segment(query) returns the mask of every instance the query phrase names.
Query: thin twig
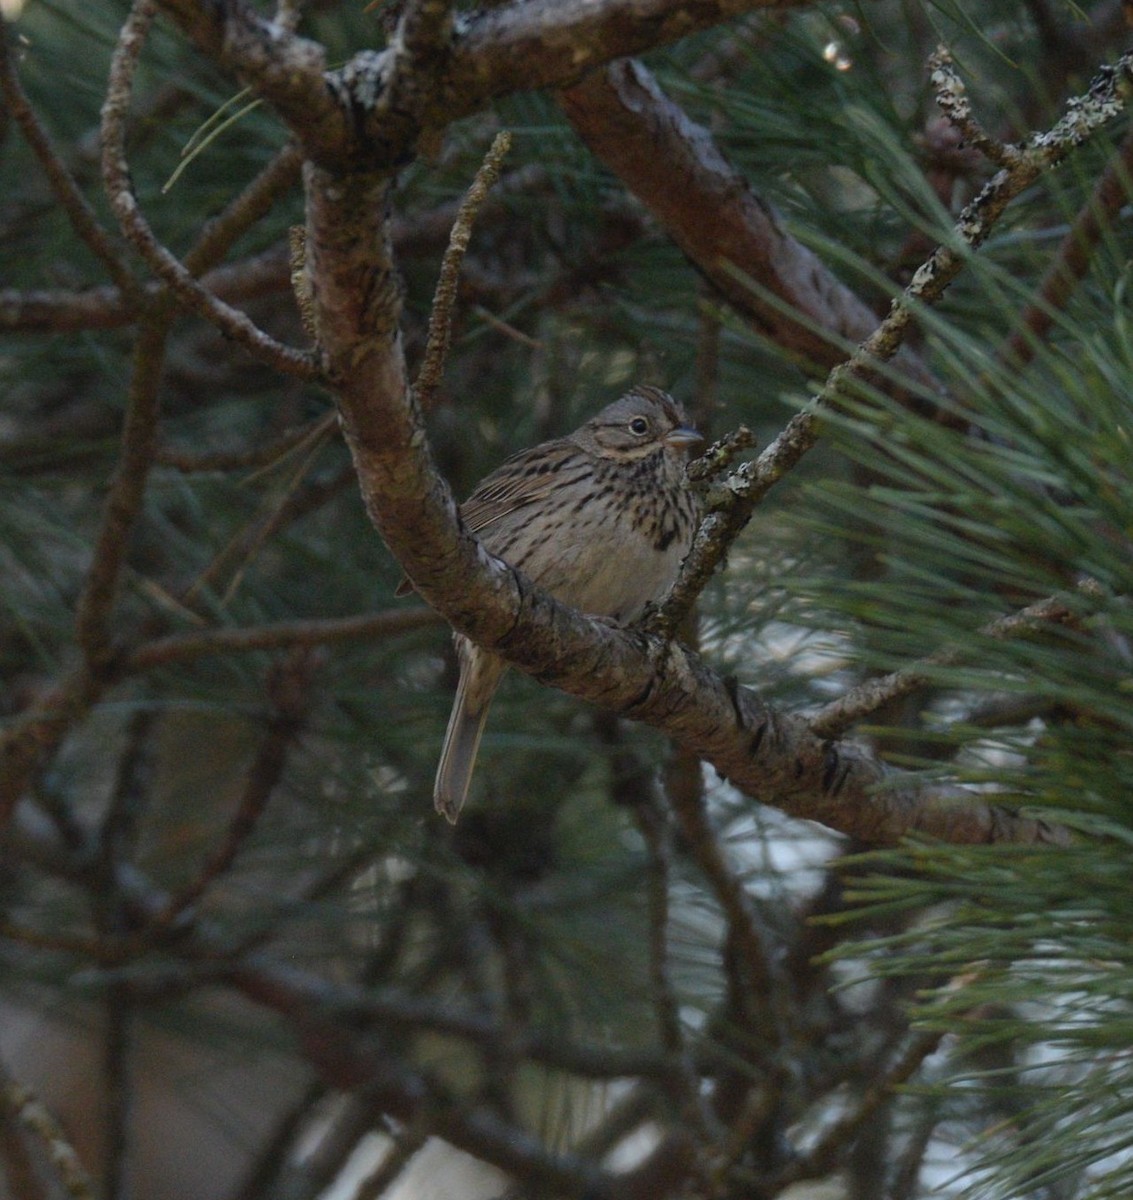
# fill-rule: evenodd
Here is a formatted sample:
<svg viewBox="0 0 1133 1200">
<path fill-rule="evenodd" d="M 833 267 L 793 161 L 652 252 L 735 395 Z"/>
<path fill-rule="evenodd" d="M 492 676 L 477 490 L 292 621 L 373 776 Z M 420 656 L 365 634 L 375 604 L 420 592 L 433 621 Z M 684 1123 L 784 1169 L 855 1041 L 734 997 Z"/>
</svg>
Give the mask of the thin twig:
<svg viewBox="0 0 1133 1200">
<path fill-rule="evenodd" d="M 310 647 L 348 641 L 376 641 L 443 624 L 442 619 L 432 610 L 421 606 L 350 617 L 293 621 L 247 628 L 224 628 L 195 633 L 173 635 L 146 643 L 129 654 L 120 666 L 124 673 L 133 674 L 172 664 L 192 661 L 203 657 L 304 646 Z"/>
<path fill-rule="evenodd" d="M 498 1044 L 502 1030 L 480 1009 L 460 1007 L 419 994 L 332 982 L 274 961 L 265 954 L 253 954 L 220 966 L 223 975 L 248 997 L 293 1019 L 317 1010 L 336 1017 L 345 1035 L 364 1035 L 370 1027 L 401 1035 L 417 1031 L 464 1039 L 474 1046 L 490 1048 Z M 642 1076 L 654 1081 L 668 1080 L 671 1073 L 668 1058 L 648 1049 L 624 1048 L 597 1042 L 577 1043 L 566 1040 L 559 1030 L 547 1034 L 522 1030 L 513 1048 L 516 1054 L 583 1079 L 604 1080 Z M 219 950 L 210 948 L 201 956 L 215 963 Z"/>
<path fill-rule="evenodd" d="M 689 463 L 686 474 L 689 482 L 695 485 L 709 485 L 710 481 L 730 468 L 739 455 L 754 447 L 757 443 L 754 433 L 746 426 L 741 425 L 711 445 L 693 461 Z M 706 486 L 708 505 L 712 505 L 711 487 Z"/>
<path fill-rule="evenodd" d="M 267 164 L 224 209 L 205 224 L 192 248 L 184 256 L 184 269 L 196 278 L 220 263 L 239 238 L 267 214 L 278 199 L 289 191 L 299 179 L 302 162 L 302 154 L 297 142 L 290 141 L 279 150 Z"/>
<path fill-rule="evenodd" d="M 83 289 L 0 289 L 0 329 L 13 332 L 54 333 L 84 330 L 117 328 L 132 323 L 135 311 L 127 304 L 120 289 L 110 285 Z M 214 269 L 202 276 L 202 285 L 215 295 L 232 302 L 248 300 L 283 291 L 287 285 L 286 260 L 279 247 L 271 247 L 261 252 Z M 165 293 L 165 284 L 149 279 L 140 285 L 142 311 Z"/>
<path fill-rule="evenodd" d="M 986 132 L 973 114 L 964 83 L 954 69 L 950 55 L 941 47 L 929 58 L 930 80 L 934 88 L 936 103 L 947 119 L 961 135 L 963 142 L 981 151 L 987 158 L 998 166 L 1010 169 L 1017 161 L 1021 152 L 1018 148 L 1001 142 Z"/>
<path fill-rule="evenodd" d="M 720 1139 L 715 1151 L 711 1172 L 718 1191 L 725 1194 L 729 1179 L 734 1178 L 737 1164 L 744 1158 L 761 1129 L 765 1127 L 783 1101 L 783 1079 L 775 1079 L 776 1072 L 770 1077 L 764 1076 L 752 1082 L 737 1109 L 724 1138 Z"/>
<path fill-rule="evenodd" d="M 962 648 L 950 648 L 941 650 L 906 668 L 866 681 L 818 710 L 810 719 L 810 727 L 815 736 L 837 738 L 849 727 L 885 705 L 917 690 L 928 682 L 933 668 L 953 666 L 967 658 L 972 651 Z M 984 626 L 975 637 L 977 650 L 981 639 L 1001 641 L 1038 632 L 1058 625 L 1072 627 L 1080 622 L 1082 614 L 1058 598 L 1049 598 L 1028 606 L 1016 613 L 999 618 Z"/>
<path fill-rule="evenodd" d="M 470 242 L 473 225 L 499 175 L 503 160 L 511 145 L 511 134 L 505 130 L 497 134 L 461 204 L 451 230 L 448 246 L 444 255 L 431 310 L 426 348 L 415 385 L 418 401 L 426 410 L 433 403 L 442 381 L 451 338 L 452 317 L 458 289 L 461 266 Z"/>
<path fill-rule="evenodd" d="M 141 706 L 127 724 L 125 745 L 119 758 L 117 772 L 110 799 L 100 825 L 98 839 L 98 854 L 104 878 L 111 882 L 119 866 L 132 858 L 138 835 L 138 821 L 150 798 L 153 773 L 153 738 L 156 722 L 155 709 Z"/>
<path fill-rule="evenodd" d="M 720 355 L 722 327 L 720 306 L 711 300 L 710 285 L 702 279 L 699 289 L 694 387 L 690 408 L 693 426 L 707 439 L 713 435 L 719 400 Z M 675 803 L 699 804 L 705 793 L 704 775 L 697 755 L 675 744 L 673 754 L 666 765 L 664 773 L 664 793 Z M 676 634 L 683 644 L 698 652 L 701 646 L 699 615 L 694 604 Z M 690 483 L 696 483 L 705 457 L 688 466 L 687 476 Z M 707 457 L 725 452 L 716 444 L 707 451 Z M 721 471 L 731 464 L 732 458 L 729 454 L 725 461 L 717 464 Z"/>
<path fill-rule="evenodd" d="M 741 880 L 734 872 L 708 818 L 707 807 L 703 797 L 687 797 L 680 800 L 673 798 L 672 808 L 687 849 L 704 875 L 723 910 L 733 944 L 742 959 L 746 988 L 757 997 L 767 1000 L 769 1011 L 774 1018 L 763 1031 L 769 1044 L 785 1038 L 790 1025 L 780 999 L 781 991 L 779 974 L 757 911 Z"/>
<path fill-rule="evenodd" d="M 0 1068 L 0 1101 L 9 1114 L 43 1146 L 46 1158 L 54 1169 L 64 1192 L 73 1200 L 96 1200 L 98 1191 L 61 1125 L 34 1093 L 11 1078 L 6 1071 Z"/>
<path fill-rule="evenodd" d="M 1034 357 L 1036 344 L 1047 334 L 1054 322 L 1056 312 L 1064 308 L 1077 285 L 1086 274 L 1094 251 L 1106 230 L 1111 229 L 1133 191 L 1133 134 L 1129 132 L 1097 181 L 1089 199 L 1078 213 L 1061 243 L 1039 286 L 1036 299 L 1022 312 L 1017 327 L 997 354 L 998 363 L 1012 370 L 1018 370 Z"/>
<path fill-rule="evenodd" d="M 0 842 L 4 838 L 17 805 L 31 786 L 45 763 L 49 761 L 68 732 L 90 709 L 106 686 L 106 676 L 93 673 L 83 663 L 36 704 L 0 729 Z"/>
<path fill-rule="evenodd" d="M 320 438 L 282 487 L 267 512 L 237 532 L 218 552 L 185 592 L 182 601 L 191 607 L 206 591 L 219 589 L 225 570 L 232 569 L 220 601 L 225 605 L 236 592 L 249 565 L 268 540 L 288 525 L 320 507 L 351 485 L 355 478 L 351 467 L 345 466 L 329 479 L 308 483 L 305 487 L 301 486 L 321 450 L 322 442 Z"/>
<path fill-rule="evenodd" d="M 646 623 L 650 630 L 671 636 L 763 498 L 818 443 L 820 414 L 897 353 L 912 328 L 918 309 L 938 301 L 994 227 L 1011 201 L 1124 108 L 1123 92 L 1133 66 L 1133 50 L 1101 70 L 1086 95 L 1069 101 L 1066 114 L 1050 131 L 1034 134 L 1011 155 L 1011 165 L 1000 170 L 962 211 L 947 242 L 941 243 L 918 269 L 904 292 L 893 301 L 888 315 L 846 361 L 833 368 L 807 408 L 796 414 L 756 460 L 739 466 L 716 493 L 720 505 L 701 524 L 679 576 L 666 599 Z M 948 84 L 952 65 L 943 47 L 932 57 L 933 77 L 941 87 Z"/>
<path fill-rule="evenodd" d="M 265 469 L 273 466 L 296 449 L 309 442 L 320 438 L 337 424 L 337 413 L 330 412 L 310 422 L 288 429 L 274 440 L 264 445 L 236 451 L 220 451 L 195 455 L 169 447 L 159 448 L 154 459 L 159 465 L 171 467 L 185 474 L 203 472 L 227 472 L 250 469 Z"/>
<path fill-rule="evenodd" d="M 807 1154 L 795 1160 L 775 1177 L 771 1191 L 775 1195 L 789 1184 L 800 1180 L 820 1178 L 828 1173 L 846 1145 L 874 1115 L 882 1105 L 891 1099 L 895 1089 L 908 1081 L 926 1059 L 936 1051 L 943 1037 L 943 1033 L 933 1032 L 912 1037 L 903 1051 L 883 1073 L 866 1087 L 853 1106 L 831 1124 Z"/>
<path fill-rule="evenodd" d="M 131 924 L 127 906 L 123 902 L 118 885 L 124 867 L 133 861 L 139 826 L 139 818 L 149 800 L 152 786 L 154 710 L 142 707 L 130 719 L 113 789 L 98 835 L 95 893 L 96 927 L 104 937 L 119 937 L 129 932 Z M 134 1021 L 133 1004 L 128 985 L 122 979 L 111 982 L 105 994 L 102 1073 L 104 1103 L 101 1107 L 103 1141 L 102 1194 L 105 1200 L 120 1200 L 129 1190 L 129 1159 L 132 1098 L 131 1048 Z"/>
<path fill-rule="evenodd" d="M 670 972 L 668 946 L 669 898 L 672 846 L 666 811 L 649 796 L 635 807 L 636 822 L 647 848 L 649 863 L 646 881 L 649 931 L 649 961 L 652 997 L 662 1046 L 673 1062 L 675 1079 L 680 1089 L 682 1111 L 693 1127 L 698 1139 L 705 1148 L 712 1143 L 712 1117 L 701 1093 L 700 1080 L 688 1049 L 681 1023 L 679 1002 Z"/>
<path fill-rule="evenodd" d="M 663 810 L 647 800 L 635 808 L 636 823 L 648 850 L 647 893 L 649 924 L 649 954 L 653 996 L 662 1046 L 676 1059 L 680 1059 L 685 1051 L 678 1006 L 668 968 L 668 914 L 670 859 L 671 848 Z"/>
<path fill-rule="evenodd" d="M 130 323 L 134 317 L 116 286 L 106 285 L 82 289 L 0 289 L 0 329 L 13 332 L 66 332 L 71 330 L 116 328 Z M 289 285 L 288 254 L 281 244 L 201 274 L 201 283 L 211 293 L 233 304 L 285 291 Z M 446 246 L 460 203 L 446 200 L 425 213 L 414 213 L 412 219 L 394 217 L 390 227 L 395 249 L 401 258 L 426 256 Z M 511 171 L 497 184 L 477 221 L 482 225 L 490 212 L 497 221 L 507 212 L 500 197 L 518 194 L 530 195 L 547 190 L 545 169 L 537 164 Z M 164 289 L 164 284 L 152 280 L 141 283 L 142 308 L 153 301 Z M 506 334 L 523 340 L 528 336 L 478 307 L 478 313 Z M 305 325 L 307 332 L 314 338 L 313 324 Z"/>
<path fill-rule="evenodd" d="M 120 939 L 110 937 L 95 937 L 42 930 L 0 919 L 0 940 L 13 942 L 22 946 L 52 954 L 73 956 L 85 960 L 105 964 L 121 962 L 128 944 Z"/>
<path fill-rule="evenodd" d="M 96 672 L 104 668 L 112 653 L 110 620 L 130 545 L 130 536 L 141 512 L 149 476 L 155 459 L 159 409 L 159 391 L 173 309 L 168 303 L 159 303 L 153 312 L 144 316 L 136 339 L 120 453 L 104 506 L 88 572 L 76 609 L 76 638 L 90 667 Z"/>
<path fill-rule="evenodd" d="M 221 844 L 214 850 L 191 883 L 168 900 L 146 929 L 145 934 L 149 937 L 171 926 L 181 915 L 194 906 L 207 889 L 231 868 L 239 852 L 254 831 L 282 777 L 287 757 L 302 729 L 308 708 L 311 678 L 311 662 L 306 650 L 294 651 L 289 660 L 272 671 L 267 687 L 274 711 L 246 778 L 242 796 Z"/>
<path fill-rule="evenodd" d="M 172 306 L 162 297 L 144 316 L 136 342 L 120 454 L 103 514 L 90 565 L 76 611 L 76 638 L 88 664 L 94 672 L 103 667 L 111 654 L 110 616 L 116 597 L 132 531 L 140 512 L 156 448 L 159 385 L 164 363 L 167 336 L 173 317 Z M 149 0 L 137 0 L 122 28 L 112 60 L 107 96 L 103 110 L 104 162 L 114 163 L 128 183 L 128 170 L 124 158 L 125 117 L 128 110 L 136 65 L 157 7 Z"/>
<path fill-rule="evenodd" d="M 185 265 L 160 243 L 142 212 L 134 193 L 125 146 L 125 128 L 138 60 L 156 10 L 155 0 L 136 0 L 123 26 L 113 55 L 101 123 L 103 181 L 106 193 L 124 236 L 181 303 L 220 329 L 223 334 L 244 346 L 251 354 L 286 374 L 309 380 L 320 376 L 319 366 L 311 355 L 283 345 L 263 332 L 243 313 L 220 300 L 199 283 Z M 216 235 L 221 242 L 227 234 L 222 232 Z"/>
<path fill-rule="evenodd" d="M 911 1128 L 891 1167 L 891 1180 L 886 1200 L 912 1200 L 924 1194 L 919 1185 L 921 1173 L 930 1144 L 938 1130 L 942 1119 L 944 1104 L 939 1094 L 919 1096 L 920 1110 L 911 1122 Z"/>
<path fill-rule="evenodd" d="M 129 310 L 136 311 L 141 303 L 140 287 L 129 266 L 126 256 L 99 222 L 94 210 L 79 190 L 72 175 L 56 151 L 22 88 L 12 52 L 7 20 L 0 20 L 0 94 L 42 167 L 54 192 L 79 237 L 103 264 L 118 289 L 120 302 L 124 300 Z"/>
<path fill-rule="evenodd" d="M 130 1063 L 134 1018 L 128 985 L 116 981 L 107 990 L 104 1005 L 106 1024 L 103 1047 L 101 1102 L 99 1108 L 103 1131 L 102 1200 L 122 1200 L 129 1193 L 129 1159 L 132 1100 L 133 1093 Z"/>
</svg>

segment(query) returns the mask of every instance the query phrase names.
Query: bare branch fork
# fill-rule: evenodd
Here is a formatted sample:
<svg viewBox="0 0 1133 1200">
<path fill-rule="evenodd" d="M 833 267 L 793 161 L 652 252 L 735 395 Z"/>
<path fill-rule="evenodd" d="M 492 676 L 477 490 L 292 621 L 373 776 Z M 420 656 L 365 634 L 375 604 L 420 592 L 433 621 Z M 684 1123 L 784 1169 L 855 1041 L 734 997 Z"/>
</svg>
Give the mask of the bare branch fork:
<svg viewBox="0 0 1133 1200">
<path fill-rule="evenodd" d="M 4 829 L 31 780 L 76 722 L 84 716 L 120 673 L 109 625 L 126 560 L 129 535 L 140 513 L 151 469 L 157 459 L 158 398 L 167 337 L 175 312 L 169 289 L 163 289 L 143 305 L 130 382 L 120 456 L 103 511 L 102 521 L 76 611 L 76 635 L 84 662 L 38 703 L 0 733 L 0 829 Z M 146 0 L 139 0 L 126 20 L 112 62 L 102 120 L 103 169 L 106 186 L 124 224 L 128 241 L 132 229 L 144 243 L 153 236 L 136 209 L 125 156 L 125 126 L 136 68 L 156 8 Z M 199 287 L 191 276 L 214 265 L 295 176 L 299 156 L 288 146 L 204 231 L 175 273 Z M 0 80 L 48 174 L 79 233 L 106 262 L 121 294 L 136 303 L 141 294 L 109 238 L 100 231 L 34 119 L 20 91 L 5 40 Z"/>
<path fill-rule="evenodd" d="M 671 1077 L 668 1056 L 647 1050 L 624 1050 L 597 1043 L 578 1043 L 528 1030 L 503 1029 L 477 1008 L 428 1001 L 416 995 L 332 982 L 253 950 L 244 952 L 199 918 L 176 928 L 177 963 L 165 979 L 159 968 L 127 985 L 138 1003 L 166 988 L 209 980 L 228 983 L 249 999 L 284 1017 L 299 1032 L 307 1057 L 334 1086 L 347 1090 L 363 1087 L 380 1109 L 406 1122 L 423 1115 L 431 1120 L 431 1131 L 462 1148 L 555 1191 L 577 1192 L 582 1185 L 595 1197 L 646 1197 L 631 1187 L 632 1176 L 615 1176 L 574 1155 L 550 1151 L 525 1129 L 485 1111 L 456 1105 L 445 1086 L 423 1069 L 411 1066 L 381 1038 L 428 1031 L 465 1040 L 476 1047 L 497 1048 L 507 1040 L 513 1052 L 580 1078 L 606 1080 L 635 1076 L 661 1081 Z M 179 899 L 153 885 L 141 871 L 116 864 L 114 885 L 137 936 L 104 935 L 90 943 L 65 936 L 20 938 L 20 929 L 0 926 L 0 932 L 33 945 L 93 960 L 111 969 L 105 980 L 114 985 L 113 967 L 128 961 L 178 908 Z M 68 850 L 40 830 L 20 829 L 22 854 L 50 873 L 81 883 L 89 882 L 90 855 L 86 846 Z M 0 1105 L 29 1119 L 42 1120 L 28 1093 L 9 1084 L 0 1070 Z M 82 1184 L 78 1166 L 62 1156 L 67 1144 L 60 1144 L 59 1171 Z M 42 1123 L 36 1134 L 54 1141 L 54 1128 Z"/>
<path fill-rule="evenodd" d="M 193 265 L 184 264 L 159 241 L 142 212 L 133 190 L 125 147 L 125 123 L 132 93 L 135 68 L 147 34 L 158 9 L 155 0 L 137 0 L 124 24 L 112 64 L 102 116 L 103 178 L 106 193 L 124 236 L 177 299 L 263 361 L 286 374 L 312 379 L 318 374 L 317 365 L 309 354 L 281 345 L 255 325 L 245 314 L 226 304 L 200 284 L 195 275 L 212 264 L 215 251 L 224 247 L 228 240 L 224 230 L 211 227 L 199 247 Z M 289 149 L 284 172 L 299 165 L 294 151 Z"/>
</svg>

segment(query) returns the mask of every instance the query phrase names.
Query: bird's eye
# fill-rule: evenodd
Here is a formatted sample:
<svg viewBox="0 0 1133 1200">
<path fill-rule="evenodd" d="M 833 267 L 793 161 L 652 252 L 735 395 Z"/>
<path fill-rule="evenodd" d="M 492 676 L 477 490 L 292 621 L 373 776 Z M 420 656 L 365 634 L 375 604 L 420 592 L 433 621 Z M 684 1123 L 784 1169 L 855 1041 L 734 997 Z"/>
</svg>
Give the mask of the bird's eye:
<svg viewBox="0 0 1133 1200">
<path fill-rule="evenodd" d="M 636 417 L 629 424 L 630 431 L 636 435 L 644 435 L 648 430 L 648 423 L 646 419 L 642 417 Z"/>
</svg>

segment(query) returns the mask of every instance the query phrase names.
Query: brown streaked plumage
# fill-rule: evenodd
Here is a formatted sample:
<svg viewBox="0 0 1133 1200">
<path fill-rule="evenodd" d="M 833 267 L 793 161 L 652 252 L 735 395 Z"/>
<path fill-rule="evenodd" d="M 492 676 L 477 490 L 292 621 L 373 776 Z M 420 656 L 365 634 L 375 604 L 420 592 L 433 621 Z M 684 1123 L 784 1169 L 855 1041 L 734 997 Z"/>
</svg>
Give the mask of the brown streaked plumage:
<svg viewBox="0 0 1133 1200">
<path fill-rule="evenodd" d="M 701 440 L 674 399 L 658 388 L 637 386 L 566 437 L 546 442 L 514 455 L 486 477 L 460 509 L 464 520 L 490 550 L 560 600 L 586 612 L 627 624 L 666 592 L 690 546 L 696 523 L 696 502 L 685 486 L 684 463 L 689 445 Z M 465 800 L 490 703 L 506 667 L 505 661 L 457 634 L 460 677 L 436 775 L 434 799 L 437 810 L 454 823 Z"/>
</svg>

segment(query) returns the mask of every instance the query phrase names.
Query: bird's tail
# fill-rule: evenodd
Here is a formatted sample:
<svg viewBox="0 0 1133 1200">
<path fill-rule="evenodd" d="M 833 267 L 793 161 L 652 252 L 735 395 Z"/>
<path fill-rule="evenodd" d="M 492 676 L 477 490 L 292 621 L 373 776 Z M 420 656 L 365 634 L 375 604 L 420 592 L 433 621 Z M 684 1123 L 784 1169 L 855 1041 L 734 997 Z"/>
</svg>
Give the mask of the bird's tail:
<svg viewBox="0 0 1133 1200">
<path fill-rule="evenodd" d="M 434 788 L 434 803 L 437 810 L 451 823 L 455 823 L 466 799 L 477 754 L 493 695 L 504 668 L 502 661 L 478 651 L 473 651 L 468 657 L 462 656 L 460 677 L 437 769 Z"/>
</svg>

